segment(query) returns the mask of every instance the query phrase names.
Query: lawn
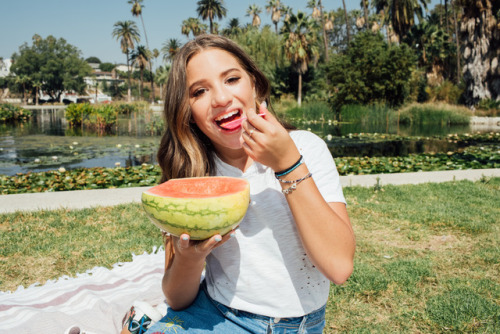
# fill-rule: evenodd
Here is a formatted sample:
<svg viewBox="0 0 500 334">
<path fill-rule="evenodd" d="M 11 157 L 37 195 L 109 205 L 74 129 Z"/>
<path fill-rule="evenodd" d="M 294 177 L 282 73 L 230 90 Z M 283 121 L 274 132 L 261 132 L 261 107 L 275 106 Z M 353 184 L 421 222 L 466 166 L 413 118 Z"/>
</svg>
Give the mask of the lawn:
<svg viewBox="0 0 500 334">
<path fill-rule="evenodd" d="M 374 188 L 348 187 L 344 189 L 350 215 L 357 238 L 357 248 L 354 273 L 345 285 L 332 287 L 327 309 L 327 321 L 325 333 L 408 333 L 465 332 L 498 333 L 500 329 L 500 178 L 485 179 L 477 182 L 466 181 L 400 186 L 386 186 Z M 111 267 L 115 262 L 132 260 L 132 253 L 141 254 L 161 244 L 161 237 L 156 227 L 150 223 L 138 203 L 93 209 L 45 211 L 0 215 L 0 290 L 7 291 L 67 275 L 71 276 L 97 266 Z"/>
</svg>

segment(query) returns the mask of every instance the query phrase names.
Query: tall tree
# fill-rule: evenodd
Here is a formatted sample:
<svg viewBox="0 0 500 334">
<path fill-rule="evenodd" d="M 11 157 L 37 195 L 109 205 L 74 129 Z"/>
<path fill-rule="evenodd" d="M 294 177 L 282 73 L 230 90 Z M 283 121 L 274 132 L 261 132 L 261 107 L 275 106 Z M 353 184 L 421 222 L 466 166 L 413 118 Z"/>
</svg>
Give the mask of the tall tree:
<svg viewBox="0 0 500 334">
<path fill-rule="evenodd" d="M 239 35 L 242 31 L 242 29 L 240 25 L 239 20 L 238 18 L 231 18 L 226 28 L 222 30 L 222 33 L 226 36 L 233 37 Z"/>
<path fill-rule="evenodd" d="M 364 15 L 365 23 L 367 31 L 368 30 L 370 29 L 369 24 L 368 3 L 367 5 L 368 0 L 362 0 L 362 4 Z"/>
<path fill-rule="evenodd" d="M 463 78 L 466 86 L 465 97 L 467 105 L 476 105 L 480 100 L 487 99 L 493 99 L 495 100 L 500 98 L 500 73 L 499 68 L 500 48 L 500 7 L 500 2 L 491 0 L 479 0 L 475 1 L 467 0 L 459 0 L 458 3 L 463 7 L 463 15 L 461 20 L 460 33 L 459 37 L 461 42 L 462 53 L 464 60 Z"/>
<path fill-rule="evenodd" d="M 192 33 L 194 37 L 195 37 L 206 32 L 206 25 L 202 24 L 198 18 L 195 18 L 191 17 L 182 22 L 181 31 L 182 34 L 189 38 L 190 33 Z"/>
<path fill-rule="evenodd" d="M 171 38 L 163 44 L 161 51 L 163 53 L 164 57 L 163 57 L 165 61 L 172 62 L 175 56 L 179 50 L 181 46 L 181 45 L 178 39 L 172 38 Z"/>
<path fill-rule="evenodd" d="M 248 16 L 252 17 L 252 26 L 255 27 L 259 27 L 261 23 L 261 20 L 259 15 L 262 11 L 262 9 L 258 6 L 256 4 L 252 4 L 251 6 L 250 4 L 246 12 L 246 16 Z"/>
<path fill-rule="evenodd" d="M 142 5 L 143 1 L 144 0 L 128 0 L 128 4 L 132 4 L 132 9 L 131 11 L 133 16 L 138 17 L 136 16 L 140 17 L 143 28 L 146 44 L 147 50 L 151 51 L 148 40 L 145 26 L 142 13 L 142 9 L 146 6 Z M 151 102 L 154 102 L 155 100 L 154 80 L 151 80 L 152 97 Z M 152 59 L 148 62 L 149 70 L 153 75 L 152 66 Z"/>
<path fill-rule="evenodd" d="M 19 53 L 15 53 L 12 57 L 12 64 L 10 71 L 15 75 L 19 77 L 24 75 L 30 78 L 32 82 L 38 81 L 42 83 L 42 89 L 44 93 L 49 95 L 53 100 L 59 101 L 63 92 L 68 91 L 73 91 L 81 93 L 85 90 L 86 85 L 83 78 L 91 73 L 91 69 L 87 62 L 81 56 L 81 51 L 69 44 L 62 38 L 57 39 L 52 36 L 48 36 L 45 40 L 38 35 L 34 35 L 31 47 L 26 43 L 19 48 Z"/>
<path fill-rule="evenodd" d="M 350 36 L 349 21 L 348 14 L 345 2 L 345 0 L 342 0 L 345 17 L 346 25 L 347 43 L 349 45 L 351 40 Z"/>
<path fill-rule="evenodd" d="M 131 100 L 131 76 L 130 61 L 129 52 L 135 48 L 135 43 L 138 43 L 140 40 L 140 35 L 137 27 L 134 21 L 127 20 L 129 21 L 119 21 L 114 24 L 114 28 L 112 34 L 120 43 L 120 46 L 123 53 L 126 54 L 126 58 L 128 77 L 127 83 L 128 87 L 127 92 L 127 101 L 130 102 Z"/>
<path fill-rule="evenodd" d="M 297 102 L 300 107 L 302 100 L 302 76 L 307 72 L 309 64 L 312 62 L 319 52 L 317 45 L 317 26 L 316 21 L 306 15 L 305 13 L 298 11 L 297 15 L 292 14 L 289 20 L 285 22 L 283 29 L 284 50 L 286 56 L 291 62 L 295 70 L 298 74 L 298 85 Z"/>
<path fill-rule="evenodd" d="M 138 66 L 138 67 L 140 71 L 140 89 L 139 94 L 141 98 L 142 100 L 143 98 L 143 82 L 144 76 L 143 78 L 144 71 L 147 67 L 150 62 L 152 56 L 150 51 L 145 46 L 141 45 L 140 44 L 132 54 L 131 58 L 134 65 Z"/>
<path fill-rule="evenodd" d="M 281 18 L 282 12 L 282 5 L 280 0 L 268 0 L 265 8 L 267 12 L 271 14 L 271 19 L 275 27 L 275 31 L 277 35 L 278 33 L 278 24 Z"/>
<path fill-rule="evenodd" d="M 377 12 L 384 11 L 385 17 L 390 23 L 399 40 L 403 39 L 415 23 L 415 15 L 420 20 L 424 17 L 424 10 L 427 10 L 427 5 L 431 0 L 374 0 L 374 4 Z"/>
<path fill-rule="evenodd" d="M 329 62 L 329 52 L 327 36 L 327 32 L 326 19 L 327 19 L 323 13 L 323 9 L 322 2 L 321 0 L 315 1 L 317 0 L 309 0 L 307 6 L 309 8 L 313 9 L 312 17 L 317 20 L 318 20 L 322 29 L 322 33 L 324 52 L 324 56 L 325 62 Z"/>
<path fill-rule="evenodd" d="M 221 19 L 225 17 L 227 11 L 224 5 L 224 0 L 200 0 L 196 3 L 198 4 L 197 11 L 198 15 L 204 20 L 209 20 L 210 26 L 210 33 L 214 35 L 213 20 L 216 18 Z"/>
</svg>

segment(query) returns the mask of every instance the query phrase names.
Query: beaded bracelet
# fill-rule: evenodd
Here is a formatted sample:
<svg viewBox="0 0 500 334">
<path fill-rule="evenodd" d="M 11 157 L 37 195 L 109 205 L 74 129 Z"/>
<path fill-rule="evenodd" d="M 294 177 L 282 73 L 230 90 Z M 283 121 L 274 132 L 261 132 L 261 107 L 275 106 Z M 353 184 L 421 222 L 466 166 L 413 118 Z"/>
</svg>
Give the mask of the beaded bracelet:
<svg viewBox="0 0 500 334">
<path fill-rule="evenodd" d="M 275 172 L 275 177 L 278 178 L 281 176 L 287 175 L 298 167 L 303 163 L 303 157 L 301 154 L 299 160 L 290 167 L 284 170 L 279 172 Z"/>
<path fill-rule="evenodd" d="M 312 173 L 308 173 L 307 175 L 297 180 L 291 181 L 283 180 L 278 178 L 278 179 L 281 183 L 290 184 L 291 184 L 291 186 L 287 188 L 282 190 L 282 193 L 286 195 L 290 194 L 291 193 L 296 189 L 298 184 L 303 181 L 311 177 L 312 177 Z"/>
</svg>

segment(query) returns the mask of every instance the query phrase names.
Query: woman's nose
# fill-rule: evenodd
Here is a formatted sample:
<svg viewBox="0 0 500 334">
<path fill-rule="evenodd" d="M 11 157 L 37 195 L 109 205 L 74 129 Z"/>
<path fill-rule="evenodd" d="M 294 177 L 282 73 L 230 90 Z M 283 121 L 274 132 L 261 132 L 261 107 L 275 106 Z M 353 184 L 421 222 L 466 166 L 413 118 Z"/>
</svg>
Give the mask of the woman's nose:
<svg viewBox="0 0 500 334">
<path fill-rule="evenodd" d="M 212 106 L 215 107 L 221 106 L 225 106 L 232 100 L 230 92 L 224 87 L 218 87 L 213 90 L 212 101 Z"/>
</svg>

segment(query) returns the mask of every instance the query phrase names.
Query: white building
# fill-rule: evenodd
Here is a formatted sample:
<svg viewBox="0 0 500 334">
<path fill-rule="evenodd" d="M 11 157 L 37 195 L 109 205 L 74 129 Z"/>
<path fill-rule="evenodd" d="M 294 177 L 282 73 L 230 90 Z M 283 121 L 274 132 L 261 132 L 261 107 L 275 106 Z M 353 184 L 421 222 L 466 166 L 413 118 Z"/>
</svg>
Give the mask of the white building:
<svg viewBox="0 0 500 334">
<path fill-rule="evenodd" d="M 0 59 L 0 77 L 5 77 L 9 75 L 10 73 L 10 68 L 12 64 L 12 63 L 11 59 Z"/>
</svg>

